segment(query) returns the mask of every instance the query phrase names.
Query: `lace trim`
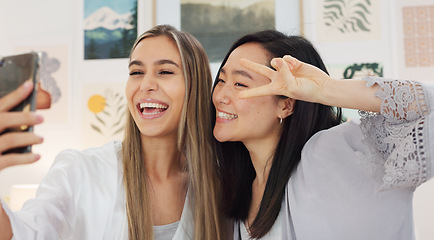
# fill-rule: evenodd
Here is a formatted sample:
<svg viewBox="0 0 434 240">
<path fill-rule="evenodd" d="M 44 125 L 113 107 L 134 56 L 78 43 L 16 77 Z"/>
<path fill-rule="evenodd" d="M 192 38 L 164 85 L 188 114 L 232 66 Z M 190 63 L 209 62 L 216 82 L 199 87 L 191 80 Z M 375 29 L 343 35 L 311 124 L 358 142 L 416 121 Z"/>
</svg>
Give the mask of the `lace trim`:
<svg viewBox="0 0 434 240">
<path fill-rule="evenodd" d="M 366 169 L 367 173 L 383 183 L 380 190 L 384 190 L 398 187 L 399 188 L 416 187 L 427 180 L 429 176 L 428 148 L 424 148 L 427 143 L 427 121 L 425 117 L 429 112 L 428 104 L 423 87 L 418 83 L 410 81 L 400 81 L 369 77 L 365 78 L 368 87 L 378 84 L 382 89 L 376 93 L 376 96 L 382 98 L 383 101 L 380 114 L 368 112 L 360 111 L 361 119 L 361 129 L 365 136 L 364 142 L 367 146 L 367 150 L 364 155 L 360 157 L 359 161 L 362 161 Z"/>
<path fill-rule="evenodd" d="M 381 108 L 381 114 L 385 116 L 387 120 L 393 123 L 401 123 L 407 121 L 413 121 L 427 115 L 429 112 L 428 103 L 424 89 L 420 83 L 408 80 L 401 81 L 399 80 L 386 79 L 375 77 L 362 78 L 367 82 L 366 86 L 370 87 L 377 83 L 381 88 L 381 90 L 377 91 L 375 95 L 383 100 Z"/>
</svg>

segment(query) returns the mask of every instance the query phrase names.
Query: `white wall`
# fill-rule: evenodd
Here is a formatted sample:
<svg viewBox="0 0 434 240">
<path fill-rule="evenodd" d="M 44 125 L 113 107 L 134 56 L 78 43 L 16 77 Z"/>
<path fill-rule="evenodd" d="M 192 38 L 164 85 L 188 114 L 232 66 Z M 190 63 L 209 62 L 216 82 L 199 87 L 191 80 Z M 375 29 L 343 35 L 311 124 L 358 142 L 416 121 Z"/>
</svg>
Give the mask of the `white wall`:
<svg viewBox="0 0 434 240">
<path fill-rule="evenodd" d="M 83 148 L 80 142 L 81 136 L 81 107 L 83 103 L 81 96 L 81 85 L 85 82 L 123 82 L 127 80 L 126 61 L 110 61 L 105 69 L 94 71 L 90 65 L 83 65 L 81 59 L 81 34 L 80 30 L 82 5 L 82 1 L 66 0 L 22 0 L 18 1 L 0 0 L 0 56 L 13 52 L 16 46 L 27 45 L 65 44 L 69 46 L 69 95 L 70 107 L 68 111 L 69 120 L 64 123 L 37 126 L 34 131 L 45 138 L 45 143 L 34 148 L 35 152 L 42 153 L 42 160 L 32 165 L 14 167 L 0 172 L 0 198 L 9 195 L 10 187 L 15 184 L 30 184 L 39 183 L 47 171 L 57 153 L 66 148 Z M 326 62 L 335 63 L 353 61 L 379 61 L 384 62 L 386 76 L 396 77 L 396 54 L 394 49 L 397 44 L 393 37 L 397 27 L 392 20 L 395 8 L 389 5 L 394 1 L 382 1 L 383 26 L 385 38 L 379 42 L 369 42 L 359 41 L 360 49 L 355 49 L 348 44 L 324 44 L 313 41 L 324 58 Z M 415 221 L 419 240 L 434 239 L 434 230 L 429 228 L 434 214 L 434 180 L 421 186 L 416 192 L 414 202 Z M 276 0 L 277 10 L 277 29 L 287 33 L 298 33 L 298 6 L 292 1 Z M 179 0 L 157 0 L 157 24 L 168 23 L 180 29 L 180 13 Z M 305 16 L 315 20 L 313 0 L 305 0 Z M 307 36 L 315 41 L 315 35 L 311 27 L 315 22 L 306 22 L 305 28 Z M 213 74 L 215 74 L 219 63 L 212 65 Z M 357 51 L 362 48 L 371 49 L 370 51 Z"/>
</svg>

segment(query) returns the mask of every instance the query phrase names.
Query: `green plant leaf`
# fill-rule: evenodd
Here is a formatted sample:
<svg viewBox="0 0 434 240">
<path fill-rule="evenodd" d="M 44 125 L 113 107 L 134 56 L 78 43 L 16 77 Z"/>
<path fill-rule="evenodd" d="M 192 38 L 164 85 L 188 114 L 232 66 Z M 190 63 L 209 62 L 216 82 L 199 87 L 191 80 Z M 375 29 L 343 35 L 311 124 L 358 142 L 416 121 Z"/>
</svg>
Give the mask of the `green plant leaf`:
<svg viewBox="0 0 434 240">
<path fill-rule="evenodd" d="M 114 132 L 113 135 L 115 135 L 123 131 L 124 130 L 124 126 L 121 127 Z"/>
<path fill-rule="evenodd" d="M 96 119 L 105 126 L 106 124 L 96 113 L 95 115 Z"/>
<path fill-rule="evenodd" d="M 370 23 L 365 16 L 365 14 L 363 12 L 359 11 L 355 11 L 354 13 L 360 16 L 364 19 L 366 23 L 370 24 Z"/>
<path fill-rule="evenodd" d="M 100 133 L 101 134 L 103 134 L 103 132 L 96 126 L 92 124 L 91 123 L 91 128 Z"/>
<path fill-rule="evenodd" d="M 363 9 L 366 13 L 370 13 L 368 9 L 361 3 L 354 5 L 357 6 Z"/>
<path fill-rule="evenodd" d="M 334 9 L 334 8 L 338 10 L 339 11 L 339 15 L 342 16 L 343 16 L 343 12 L 342 11 L 341 6 L 340 6 L 336 4 L 331 4 L 333 5 L 325 5 L 324 8 L 329 9 Z"/>
<path fill-rule="evenodd" d="M 333 20 L 333 19 L 337 19 L 339 18 L 335 12 L 331 12 L 332 11 L 328 12 L 324 12 L 325 17 L 326 15 L 325 19 L 327 17 Z"/>
<path fill-rule="evenodd" d="M 366 27 L 365 26 L 361 20 L 357 18 L 353 18 L 356 22 L 357 25 L 361 30 L 369 32 L 370 30 Z"/>
</svg>

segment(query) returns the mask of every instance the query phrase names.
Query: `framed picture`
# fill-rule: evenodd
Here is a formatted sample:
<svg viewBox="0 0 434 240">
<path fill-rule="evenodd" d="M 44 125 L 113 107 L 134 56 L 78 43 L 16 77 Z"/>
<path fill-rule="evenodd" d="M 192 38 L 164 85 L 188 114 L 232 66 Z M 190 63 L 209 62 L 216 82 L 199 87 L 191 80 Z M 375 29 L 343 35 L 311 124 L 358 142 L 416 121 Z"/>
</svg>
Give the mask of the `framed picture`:
<svg viewBox="0 0 434 240">
<path fill-rule="evenodd" d="M 155 0 L 140 1 L 134 0 L 110 0 L 106 1 L 100 0 L 83 0 L 78 8 L 82 9 L 79 23 L 77 27 L 77 41 L 81 47 L 79 48 L 80 52 L 77 54 L 79 58 L 80 69 L 85 74 L 102 72 L 107 73 L 113 72 L 116 73 L 126 71 L 127 59 L 132 46 L 137 37 L 144 31 L 155 25 Z"/>
<path fill-rule="evenodd" d="M 126 115 L 128 109 L 124 95 L 125 83 L 113 83 L 91 83 L 83 84 L 82 89 L 83 94 L 82 117 L 82 139 L 81 144 L 85 147 L 93 147 L 100 146 L 112 140 L 122 140 L 123 138 Z"/>
<path fill-rule="evenodd" d="M 434 3 L 430 3 L 422 0 L 406 1 L 401 0 L 396 2 L 396 19 L 397 31 L 396 38 L 398 42 L 397 47 L 398 58 L 397 68 L 400 78 L 407 79 L 411 79 L 433 83 L 434 81 L 432 77 L 434 73 Z"/>
<path fill-rule="evenodd" d="M 84 43 L 83 54 L 85 60 L 100 59 L 125 58 L 128 57 L 129 50 L 137 37 L 137 20 L 138 8 L 136 0 L 126 0 L 122 1 L 116 0 L 103 1 L 91 0 L 84 0 L 83 39 Z"/>
<path fill-rule="evenodd" d="M 212 1 L 204 0 L 181 0 L 181 30 L 186 31 L 192 34 L 201 42 L 205 49 L 211 62 L 221 61 L 232 43 L 241 36 L 247 33 L 265 29 L 275 29 L 275 0 L 257 0 L 235 1 L 216 0 Z"/>
</svg>

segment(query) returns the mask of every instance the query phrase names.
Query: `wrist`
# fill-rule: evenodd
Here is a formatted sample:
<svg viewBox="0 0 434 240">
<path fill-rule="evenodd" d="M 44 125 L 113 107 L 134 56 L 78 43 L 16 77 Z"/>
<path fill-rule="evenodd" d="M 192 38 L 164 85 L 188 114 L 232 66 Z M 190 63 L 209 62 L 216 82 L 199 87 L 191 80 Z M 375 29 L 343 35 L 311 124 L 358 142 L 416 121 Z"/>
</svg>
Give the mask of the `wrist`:
<svg viewBox="0 0 434 240">
<path fill-rule="evenodd" d="M 335 79 L 329 76 L 328 75 L 328 79 L 324 82 L 323 86 L 321 86 L 319 94 L 317 95 L 318 97 L 315 102 L 320 103 L 326 105 L 334 106 L 334 104 L 337 100 L 340 85 L 340 80 Z"/>
</svg>

